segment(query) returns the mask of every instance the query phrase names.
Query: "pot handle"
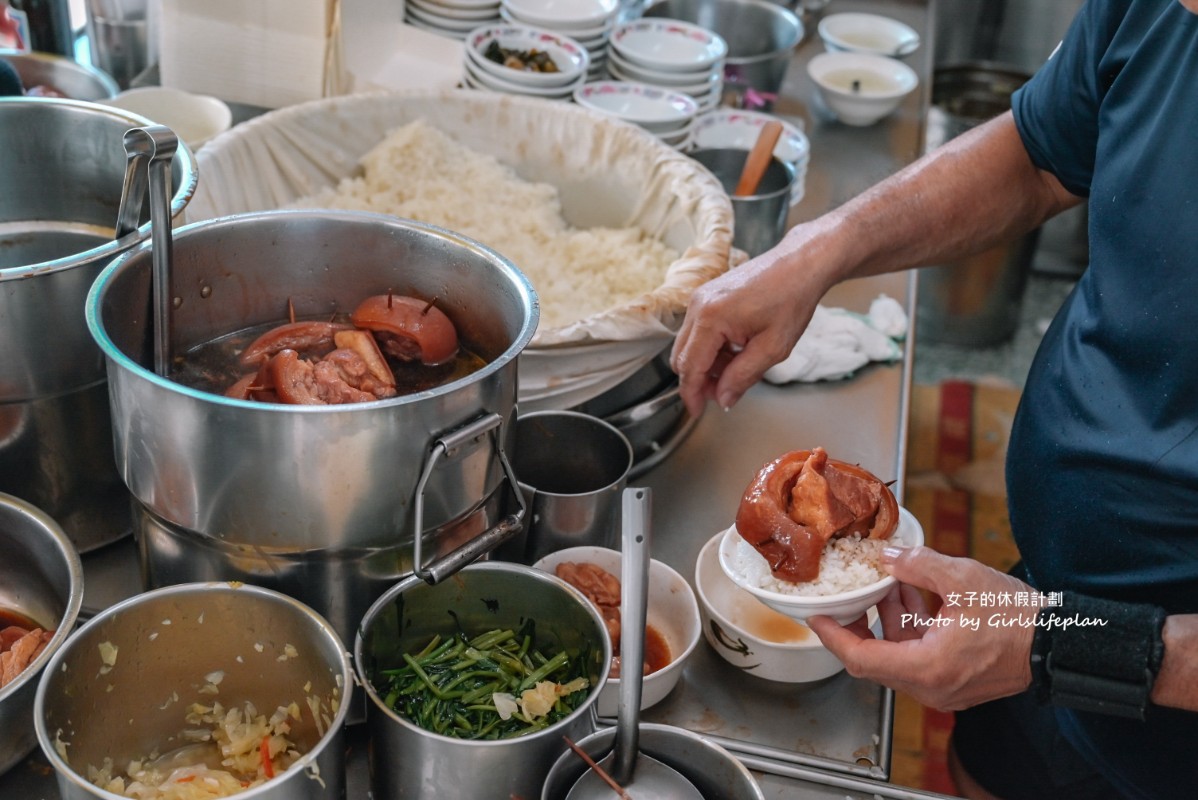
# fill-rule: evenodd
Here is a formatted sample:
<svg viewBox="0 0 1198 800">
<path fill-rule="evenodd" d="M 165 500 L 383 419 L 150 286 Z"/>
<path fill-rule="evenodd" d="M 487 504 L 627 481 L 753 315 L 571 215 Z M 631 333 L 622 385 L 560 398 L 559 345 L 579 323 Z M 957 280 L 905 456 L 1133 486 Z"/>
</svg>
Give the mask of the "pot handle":
<svg viewBox="0 0 1198 800">
<path fill-rule="evenodd" d="M 502 425 L 502 416 L 491 412 L 440 437 L 432 444 L 421 476 L 416 486 L 413 510 L 414 522 L 414 575 L 433 586 L 480 557 L 489 553 L 522 530 L 527 504 L 519 489 L 516 476 L 498 434 Z M 519 508 L 515 513 L 506 515 L 493 526 L 467 543 L 427 565 L 423 564 L 423 541 L 424 493 L 426 485 L 438 461 L 443 457 L 453 457 L 462 446 L 479 440 L 485 436 L 491 437 L 509 487 L 516 498 Z"/>
</svg>

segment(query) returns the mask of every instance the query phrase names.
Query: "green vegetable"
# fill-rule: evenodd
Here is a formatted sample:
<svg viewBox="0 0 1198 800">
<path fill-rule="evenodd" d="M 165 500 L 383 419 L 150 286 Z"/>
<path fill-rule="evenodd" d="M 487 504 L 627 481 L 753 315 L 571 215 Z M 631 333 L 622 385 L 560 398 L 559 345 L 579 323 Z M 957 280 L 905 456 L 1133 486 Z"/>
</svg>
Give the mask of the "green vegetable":
<svg viewBox="0 0 1198 800">
<path fill-rule="evenodd" d="M 507 739 L 544 729 L 570 715 L 587 696 L 587 655 L 563 651 L 547 654 L 533 648 L 534 628 L 530 620 L 520 631 L 495 629 L 470 638 L 460 632 L 445 639 L 435 635 L 419 652 L 403 654 L 404 666 L 378 671 L 374 684 L 387 706 L 421 727 L 446 736 L 465 739 Z M 522 693 L 547 680 L 573 690 L 558 696 L 547 714 L 536 716 L 525 715 L 523 704 L 506 720 L 502 718 L 494 702 L 494 694 L 511 695 L 519 703 Z"/>
</svg>

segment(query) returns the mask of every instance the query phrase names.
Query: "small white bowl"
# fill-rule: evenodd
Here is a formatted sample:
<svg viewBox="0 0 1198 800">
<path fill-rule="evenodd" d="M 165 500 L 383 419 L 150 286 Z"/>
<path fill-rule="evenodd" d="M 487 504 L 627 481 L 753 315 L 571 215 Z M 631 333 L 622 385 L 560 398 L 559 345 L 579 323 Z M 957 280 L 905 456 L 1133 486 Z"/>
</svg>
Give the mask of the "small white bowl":
<svg viewBox="0 0 1198 800">
<path fill-rule="evenodd" d="M 467 33 L 465 44 L 467 59 L 498 79 L 511 83 L 544 88 L 571 85 L 586 75 L 591 60 L 588 51 L 571 38 L 553 31 L 521 25 L 485 25 Z M 525 51 L 536 50 L 545 52 L 557 66 L 559 72 L 551 73 L 531 72 L 508 67 L 486 57 L 485 53 L 491 42 L 497 42 L 501 48 Z"/>
<path fill-rule="evenodd" d="M 621 81 L 596 81 L 584 85 L 575 91 L 574 98 L 577 103 L 597 111 L 645 126 L 651 125 L 664 126 L 683 125 L 698 113 L 698 104 L 694 98 L 685 94 L 637 82 Z"/>
<path fill-rule="evenodd" d="M 143 116 L 154 122 L 172 129 L 178 138 L 194 151 L 215 136 L 231 128 L 232 114 L 228 105 L 215 97 L 195 94 L 168 87 L 142 87 L 128 90 L 101 102 L 105 105 L 117 107 Z"/>
<path fill-rule="evenodd" d="M 611 35 L 611 46 L 626 59 L 647 68 L 673 72 L 692 72 L 709 68 L 727 56 L 728 48 L 725 40 L 719 35 L 701 26 L 686 21 L 663 18 L 644 18 L 618 26 Z"/>
<path fill-rule="evenodd" d="M 590 39 L 600 37 L 606 42 L 615 26 L 615 19 L 613 18 L 598 25 L 589 25 L 585 26 L 570 24 L 548 25 L 537 26 L 547 28 L 569 36 L 577 40 Z M 499 8 L 499 18 L 505 22 L 516 24 L 534 24 L 513 13 L 505 4 Z"/>
<path fill-rule="evenodd" d="M 405 7 L 407 12 L 418 9 L 439 20 L 475 20 L 475 27 L 494 21 L 495 16 L 494 10 L 489 8 L 475 9 L 457 8 L 450 6 L 443 5 L 433 0 L 407 0 Z"/>
<path fill-rule="evenodd" d="M 459 18 L 441 15 L 414 4 L 408 4 L 405 10 L 409 20 L 414 19 L 429 25 L 443 29 L 447 32 L 458 34 L 468 33 L 488 21 L 475 18 Z"/>
<path fill-rule="evenodd" d="M 654 83 L 650 81 L 644 81 L 626 72 L 616 64 L 609 62 L 606 68 L 608 74 L 612 79 L 623 82 L 644 83 L 664 90 L 682 93 L 690 96 L 698 102 L 701 98 L 705 98 L 711 94 L 722 90 L 722 81 L 717 79 L 699 84 L 678 86 Z"/>
<path fill-rule="evenodd" d="M 700 638 L 700 611 L 693 590 L 681 575 L 663 562 L 650 559 L 647 622 L 665 638 L 672 658 L 668 665 L 644 677 L 642 685 L 641 710 L 646 709 L 662 701 L 677 684 L 687 660 L 694 651 Z M 622 575 L 622 557 L 620 551 L 596 546 L 580 546 L 561 550 L 543 557 L 532 565 L 536 568 L 553 574 L 558 564 L 566 562 L 591 562 L 620 579 Z M 609 717 L 618 714 L 620 678 L 608 680 L 596 700 L 596 711 L 600 716 Z"/>
<path fill-rule="evenodd" d="M 918 86 L 918 76 L 908 65 L 891 58 L 876 55 L 841 52 L 818 53 L 808 63 L 807 72 L 816 85 L 823 101 L 841 122 L 854 126 L 872 125 L 895 110 L 906 96 Z"/>
<path fill-rule="evenodd" d="M 696 562 L 694 583 L 703 616 L 703 634 L 708 643 L 724 660 L 748 674 L 767 680 L 791 683 L 806 683 L 824 679 L 843 671 L 843 665 L 804 624 L 776 612 L 730 580 L 720 567 L 718 552 L 723 532 L 709 539 L 702 549 Z"/>
<path fill-rule="evenodd" d="M 920 36 L 914 29 L 897 20 L 881 15 L 849 12 L 833 14 L 823 18 L 817 26 L 817 31 L 827 50 L 831 52 L 846 52 L 865 53 L 900 58 L 912 54 L 920 46 Z"/>
<path fill-rule="evenodd" d="M 607 52 L 608 62 L 615 65 L 629 80 L 660 86 L 675 88 L 700 84 L 723 78 L 722 62 L 718 62 L 710 67 L 695 71 L 669 72 L 644 67 L 628 60 L 613 48 L 608 47 Z"/>
<path fill-rule="evenodd" d="M 585 73 L 569 85 L 545 87 L 527 85 L 505 80 L 483 70 L 472 61 L 465 60 L 463 77 L 475 87 L 502 93 L 522 95 L 553 100 L 564 100 L 572 98 L 574 91 L 583 85 L 586 79 Z"/>
<path fill-rule="evenodd" d="M 502 5 L 516 19 L 524 20 L 530 24 L 558 30 L 565 28 L 578 29 L 586 29 L 601 26 L 614 18 L 619 8 L 617 0 L 503 0 Z"/>
<path fill-rule="evenodd" d="M 793 619 L 805 622 L 811 616 L 826 615 L 845 625 L 864 614 L 887 594 L 896 581 L 892 576 L 885 576 L 880 580 L 863 587 L 835 594 L 814 596 L 795 595 L 767 590 L 751 583 L 735 566 L 735 556 L 743 540 L 733 525 L 720 534 L 719 561 L 723 570 L 732 581 L 775 610 Z M 919 522 L 907 510 L 899 507 L 900 522 L 890 542 L 904 546 L 923 545 L 924 535 Z M 759 556 L 764 564 L 766 559 Z"/>
</svg>

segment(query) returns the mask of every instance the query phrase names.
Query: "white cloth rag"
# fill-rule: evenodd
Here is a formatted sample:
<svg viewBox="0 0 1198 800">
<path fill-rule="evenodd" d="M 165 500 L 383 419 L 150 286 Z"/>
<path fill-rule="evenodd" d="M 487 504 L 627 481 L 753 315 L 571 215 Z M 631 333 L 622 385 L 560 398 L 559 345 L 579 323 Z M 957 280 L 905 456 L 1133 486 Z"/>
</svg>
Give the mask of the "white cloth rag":
<svg viewBox="0 0 1198 800">
<path fill-rule="evenodd" d="M 901 357 L 902 349 L 898 342 L 905 336 L 908 328 L 908 318 L 901 305 L 887 295 L 880 295 L 871 304 L 867 316 L 837 308 L 817 307 L 811 321 L 788 357 L 765 372 L 764 380 L 776 384 L 842 379 L 850 376 L 859 368 L 872 361 L 893 361 Z"/>
</svg>

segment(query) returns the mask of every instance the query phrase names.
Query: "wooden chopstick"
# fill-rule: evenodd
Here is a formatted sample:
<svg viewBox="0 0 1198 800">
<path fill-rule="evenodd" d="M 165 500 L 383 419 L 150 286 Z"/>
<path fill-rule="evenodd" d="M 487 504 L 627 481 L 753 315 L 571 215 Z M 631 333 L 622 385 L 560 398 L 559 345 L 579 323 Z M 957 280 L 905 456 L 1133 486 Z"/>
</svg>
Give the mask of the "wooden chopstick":
<svg viewBox="0 0 1198 800">
<path fill-rule="evenodd" d="M 563 735 L 563 738 L 572 751 L 581 757 L 594 772 L 611 787 L 622 800 L 632 800 L 626 791 L 588 754 L 566 735 Z"/>
</svg>

